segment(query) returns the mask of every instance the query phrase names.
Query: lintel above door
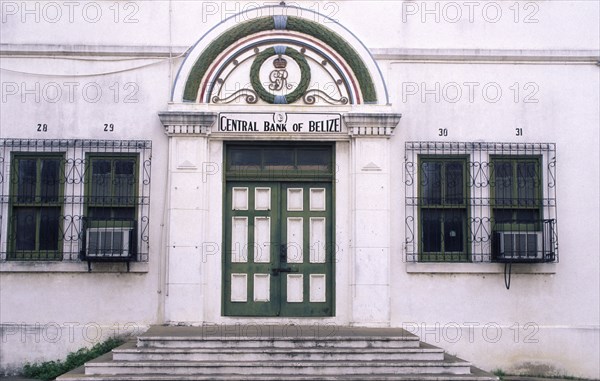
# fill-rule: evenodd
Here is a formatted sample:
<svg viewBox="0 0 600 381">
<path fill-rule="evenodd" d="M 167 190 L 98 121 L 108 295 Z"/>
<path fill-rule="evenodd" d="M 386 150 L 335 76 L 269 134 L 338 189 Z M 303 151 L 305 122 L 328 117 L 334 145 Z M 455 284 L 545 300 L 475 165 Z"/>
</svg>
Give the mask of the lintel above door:
<svg viewBox="0 0 600 381">
<path fill-rule="evenodd" d="M 343 113 L 329 112 L 300 112 L 275 111 L 265 112 L 229 112 L 224 109 L 223 113 L 196 111 L 166 111 L 158 114 L 168 136 L 208 136 L 213 135 L 220 138 L 233 140 L 241 138 L 255 140 L 270 140 L 282 138 L 291 139 L 324 140 L 346 140 L 350 137 L 391 137 L 401 118 L 401 114 L 381 112 L 362 112 L 358 113 L 348 112 Z M 236 123 L 236 128 L 228 128 L 222 124 L 232 120 L 237 115 Z M 302 128 L 297 131 L 293 130 L 297 124 L 302 124 Z M 265 130 L 267 121 L 274 129 Z M 285 131 L 277 127 L 282 125 L 286 126 Z M 246 127 L 242 128 L 244 122 Z"/>
</svg>

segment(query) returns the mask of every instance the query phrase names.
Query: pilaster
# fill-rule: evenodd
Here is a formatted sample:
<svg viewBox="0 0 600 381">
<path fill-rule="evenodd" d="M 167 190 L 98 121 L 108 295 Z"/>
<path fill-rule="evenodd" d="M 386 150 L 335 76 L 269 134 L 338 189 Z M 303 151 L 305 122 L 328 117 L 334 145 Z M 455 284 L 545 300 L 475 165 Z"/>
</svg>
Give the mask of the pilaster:
<svg viewBox="0 0 600 381">
<path fill-rule="evenodd" d="M 158 114 L 169 139 L 169 150 L 168 177 L 166 188 L 167 211 L 163 219 L 165 234 L 163 241 L 164 256 L 165 310 L 165 321 L 169 323 L 186 322 L 196 322 L 203 314 L 204 296 L 202 282 L 203 264 L 202 260 L 206 239 L 206 224 L 208 214 L 207 199 L 207 176 L 214 173 L 214 166 L 210 164 L 208 152 L 208 138 L 213 124 L 217 118 L 217 113 L 168 111 Z"/>
<path fill-rule="evenodd" d="M 353 233 L 351 250 L 352 266 L 352 323 L 356 325 L 368 325 L 383 326 L 390 324 L 390 203 L 391 199 L 390 178 L 390 139 L 402 115 L 385 113 L 369 114 L 365 113 L 357 114 L 350 113 L 343 116 L 351 138 L 352 207 L 351 216 Z"/>
</svg>

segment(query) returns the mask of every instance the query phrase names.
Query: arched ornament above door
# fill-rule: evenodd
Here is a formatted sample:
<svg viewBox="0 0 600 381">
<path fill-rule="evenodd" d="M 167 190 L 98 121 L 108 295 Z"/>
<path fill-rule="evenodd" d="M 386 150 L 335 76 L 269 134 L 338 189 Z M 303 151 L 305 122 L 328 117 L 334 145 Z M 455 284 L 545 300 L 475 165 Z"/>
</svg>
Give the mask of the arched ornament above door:
<svg viewBox="0 0 600 381">
<path fill-rule="evenodd" d="M 364 44 L 349 30 L 334 20 L 310 10 L 291 6 L 280 5 L 257 8 L 229 17 L 208 31 L 190 50 L 178 73 L 173 90 L 172 99 L 173 103 L 230 104 L 279 104 L 340 106 L 365 104 L 388 105 L 387 90 L 379 67 Z"/>
</svg>

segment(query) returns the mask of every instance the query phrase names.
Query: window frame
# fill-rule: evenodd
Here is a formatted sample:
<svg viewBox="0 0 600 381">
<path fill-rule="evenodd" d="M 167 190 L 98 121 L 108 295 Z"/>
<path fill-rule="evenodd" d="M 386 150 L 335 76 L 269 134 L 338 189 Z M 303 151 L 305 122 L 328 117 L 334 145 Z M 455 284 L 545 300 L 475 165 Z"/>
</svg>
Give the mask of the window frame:
<svg viewBox="0 0 600 381">
<path fill-rule="evenodd" d="M 112 216 L 112 209 L 133 209 L 133 219 L 137 221 L 138 217 L 139 180 L 139 155 L 136 153 L 86 153 L 86 165 L 84 197 L 85 197 L 84 208 L 83 215 L 89 218 L 91 208 L 102 208 L 111 209 Z M 91 202 L 96 197 L 102 197 L 93 195 L 93 162 L 99 160 L 111 160 L 111 193 L 110 198 L 114 198 L 115 191 L 114 186 L 115 171 L 114 164 L 119 159 L 127 160 L 133 158 L 133 173 L 134 183 L 132 184 L 133 194 L 126 196 L 132 200 L 126 204 L 116 203 L 105 203 Z M 106 221 L 114 220 L 119 218 L 110 216 Z"/>
<path fill-rule="evenodd" d="M 89 261 L 92 257 L 94 261 L 102 261 L 129 260 L 136 257 L 138 253 L 138 223 L 140 219 L 139 212 L 140 172 L 139 163 L 140 159 L 138 153 L 112 153 L 108 152 L 98 153 L 91 153 L 87 152 L 85 157 L 86 163 L 83 213 L 84 225 L 82 241 L 83 251 L 82 258 Z M 129 256 L 115 256 L 109 255 L 88 257 L 88 246 L 87 239 L 88 229 L 131 229 L 128 237 L 129 251 Z M 132 194 L 125 196 L 131 200 L 124 204 L 117 202 L 113 202 L 116 193 L 116 164 L 119 160 L 126 161 L 133 159 L 133 182 L 131 186 Z M 94 162 L 103 160 L 110 161 L 110 196 L 94 196 L 94 174 L 93 170 Z M 93 208 L 98 209 L 105 209 L 111 215 L 107 217 L 91 217 Z M 116 211 L 126 211 L 131 210 L 131 218 L 114 216 Z M 109 197 L 112 201 L 108 203 L 94 201 L 96 197 Z"/>
<path fill-rule="evenodd" d="M 302 142 L 294 142 L 290 143 L 282 142 L 258 143 L 238 142 L 234 141 L 224 143 L 224 180 L 243 180 L 261 178 L 268 178 L 269 181 L 287 180 L 296 179 L 299 181 L 311 180 L 318 181 L 329 181 L 335 177 L 335 145 L 328 142 L 312 142 L 308 143 Z M 327 168 L 308 168 L 308 164 L 304 169 L 299 162 L 299 151 L 326 151 L 328 161 Z M 235 167 L 232 163 L 234 162 L 232 156 L 235 150 L 250 151 L 257 152 L 260 159 L 260 165 L 253 165 Z M 266 162 L 265 155 L 278 150 L 285 150 L 292 153 L 293 165 L 273 165 L 269 166 Z"/>
<path fill-rule="evenodd" d="M 469 159 L 468 155 L 418 155 L 417 159 L 418 167 L 418 194 L 418 262 L 470 262 L 470 256 L 469 222 L 470 213 L 469 207 L 470 203 L 469 180 L 470 175 L 468 169 L 468 165 Z M 423 175 L 424 170 L 423 165 L 428 162 L 441 163 L 440 184 L 440 204 L 425 202 L 426 198 L 424 194 Z M 440 251 L 425 251 L 424 238 L 424 211 L 439 211 L 441 214 L 439 225 L 441 237 L 440 242 Z M 458 211 L 462 216 L 462 251 L 446 251 L 446 236 L 445 232 L 446 222 L 445 216 L 448 212 L 453 213 Z M 452 203 L 447 201 L 447 163 L 460 163 L 462 168 L 462 198 L 460 203 Z"/>
<path fill-rule="evenodd" d="M 11 170 L 10 176 L 8 218 L 9 216 L 7 249 L 6 261 L 63 261 L 63 222 L 61 217 L 64 213 L 65 157 L 65 152 L 11 152 L 10 166 Z M 17 233 L 18 226 L 15 208 L 35 208 L 35 237 L 33 250 L 19 250 L 17 246 Z M 59 209 L 58 220 L 56 228 L 57 232 L 56 250 L 40 249 L 40 234 L 42 223 L 42 209 Z M 49 202 L 43 200 L 41 195 L 42 187 L 42 160 L 59 160 L 58 172 L 56 201 Z M 19 201 L 19 179 L 20 171 L 18 163 L 23 160 L 35 160 L 35 189 L 32 201 Z"/>
<path fill-rule="evenodd" d="M 543 157 L 540 155 L 490 155 L 489 159 L 490 165 L 490 214 L 492 218 L 494 231 L 517 231 L 521 230 L 532 231 L 542 231 L 541 221 L 543 220 L 543 178 L 542 167 Z M 533 206 L 525 205 L 520 205 L 520 197 L 518 193 L 519 182 L 518 173 L 518 163 L 525 163 L 528 162 L 534 163 L 536 176 L 534 183 L 535 187 L 534 192 Z M 512 195 L 509 205 L 498 203 L 497 195 L 496 164 L 497 162 L 504 163 L 511 163 L 511 169 Z M 517 216 L 518 211 L 526 211 L 524 210 L 535 211 L 535 218 L 533 223 L 522 222 L 518 222 L 519 218 Z M 497 210 L 502 210 L 511 211 L 511 222 L 507 223 L 498 222 L 496 218 Z"/>
</svg>

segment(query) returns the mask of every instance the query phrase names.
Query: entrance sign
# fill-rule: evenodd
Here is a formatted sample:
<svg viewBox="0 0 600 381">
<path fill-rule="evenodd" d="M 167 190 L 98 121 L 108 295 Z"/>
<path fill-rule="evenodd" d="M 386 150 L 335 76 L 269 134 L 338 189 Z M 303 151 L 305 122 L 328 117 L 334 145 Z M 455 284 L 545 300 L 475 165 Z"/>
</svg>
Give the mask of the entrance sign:
<svg viewBox="0 0 600 381">
<path fill-rule="evenodd" d="M 297 113 L 275 112 L 273 113 L 220 113 L 218 123 L 214 132 L 261 134 L 265 133 L 314 134 L 327 134 L 342 133 L 342 121 L 341 114 L 335 113 Z"/>
</svg>

